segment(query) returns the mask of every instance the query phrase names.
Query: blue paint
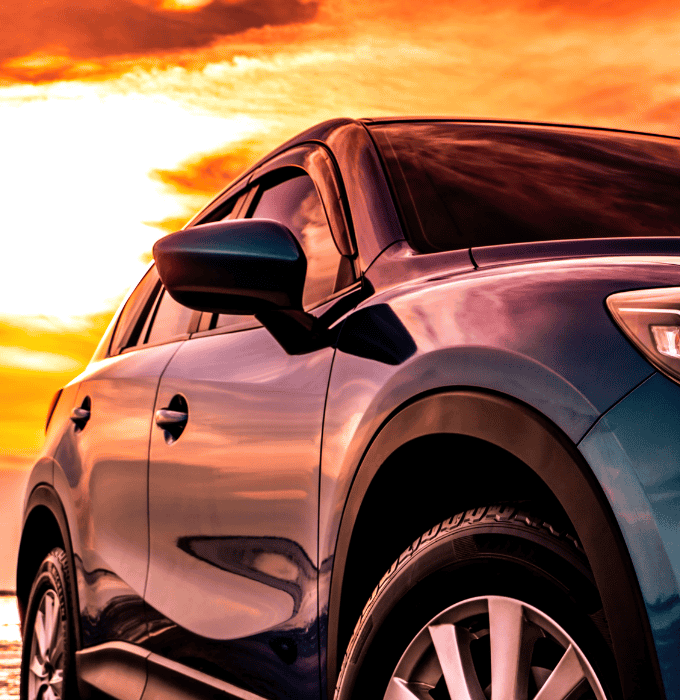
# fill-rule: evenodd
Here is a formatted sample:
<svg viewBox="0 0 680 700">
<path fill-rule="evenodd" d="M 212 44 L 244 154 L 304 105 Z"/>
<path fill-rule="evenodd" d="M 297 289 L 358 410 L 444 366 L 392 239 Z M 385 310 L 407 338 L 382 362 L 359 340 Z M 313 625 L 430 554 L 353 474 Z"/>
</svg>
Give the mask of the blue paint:
<svg viewBox="0 0 680 700">
<path fill-rule="evenodd" d="M 651 625 L 668 700 L 680 699 L 680 387 L 657 372 L 603 416 L 578 446 L 589 463 L 609 498 L 631 555 Z"/>
</svg>

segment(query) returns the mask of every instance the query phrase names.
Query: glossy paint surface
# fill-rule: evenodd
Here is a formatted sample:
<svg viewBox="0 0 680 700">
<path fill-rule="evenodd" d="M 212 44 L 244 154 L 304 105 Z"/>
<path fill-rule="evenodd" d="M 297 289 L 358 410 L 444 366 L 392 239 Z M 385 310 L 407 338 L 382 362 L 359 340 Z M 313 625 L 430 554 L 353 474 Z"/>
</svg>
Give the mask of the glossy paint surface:
<svg viewBox="0 0 680 700">
<path fill-rule="evenodd" d="M 148 442 L 153 408 L 160 374 L 180 343 L 174 343 L 120 355 L 92 365 L 80 379 L 74 407 L 81 405 L 85 397 L 90 397 L 91 418 L 80 430 L 67 418 L 65 433 L 55 453 L 55 486 L 72 517 L 71 530 L 76 536 L 74 547 L 81 613 L 83 647 L 87 647 L 112 640 L 138 641 L 146 632 L 143 598 L 148 560 L 147 483 Z"/>
<path fill-rule="evenodd" d="M 678 525 L 680 504 L 680 387 L 657 372 L 605 414 L 581 442 L 578 447 L 588 461 L 610 500 L 633 560 L 653 632 L 668 700 L 680 697 L 680 535 Z"/>
<path fill-rule="evenodd" d="M 529 263 L 477 270 L 461 266 L 446 276 L 444 254 L 439 254 L 443 269 L 415 282 L 382 284 L 393 278 L 390 248 L 385 254 L 387 271 L 382 271 L 380 257 L 366 275 L 381 291 L 348 315 L 340 334 L 329 387 L 322 454 L 320 529 L 320 559 L 331 567 L 341 518 L 354 475 L 368 445 L 390 414 L 420 394 L 452 387 L 472 387 L 499 392 L 529 405 L 562 429 L 575 442 L 582 438 L 600 415 L 654 371 L 617 329 L 607 315 L 604 299 L 612 292 L 626 288 L 670 285 L 680 279 L 680 266 L 660 260 L 656 263 L 607 258 Z M 395 319 L 385 345 L 404 350 L 391 362 L 379 357 L 368 347 L 347 349 L 347 335 L 354 335 L 352 317 L 362 316 L 363 333 L 375 341 L 386 306 Z M 328 598 L 319 599 L 322 611 Z"/>
<path fill-rule="evenodd" d="M 318 698 L 317 563 L 317 515 L 321 426 L 333 348 L 298 356 L 288 356 L 264 328 L 195 338 L 180 349 L 168 366 L 161 381 L 156 407 L 163 408 L 179 393 L 186 398 L 189 418 L 184 432 L 172 443 L 157 425 L 152 430 L 150 458 L 150 507 L 151 553 L 146 599 L 153 610 L 149 637 L 143 644 L 157 653 L 267 697 Z"/>
<path fill-rule="evenodd" d="M 606 296 L 624 290 L 680 285 L 680 246 L 676 239 L 588 241 L 466 247 L 449 252 L 420 255 L 406 242 L 377 151 L 364 124 L 342 120 L 313 130 L 292 143 L 321 138 L 331 149 L 343 181 L 338 198 L 351 214 L 362 278 L 350 294 L 331 300 L 314 314 L 328 321 L 319 343 L 289 355 L 265 328 L 202 335 L 101 360 L 101 351 L 86 372 L 65 389 L 54 416 L 43 455 L 29 483 L 53 483 L 66 512 L 74 551 L 85 648 L 117 639 L 265 698 L 315 698 L 323 697 L 329 591 L 341 519 L 362 457 L 389 417 L 420 396 L 452 388 L 492 391 L 530 408 L 580 447 L 607 493 L 631 552 L 652 624 L 667 688 L 678 687 L 678 559 L 676 491 L 678 387 L 659 376 L 616 327 L 606 311 Z M 187 412 L 184 430 L 174 435 L 154 422 L 155 411 Z M 78 431 L 68 415 L 89 396 L 92 418 Z"/>
<path fill-rule="evenodd" d="M 364 271 L 386 247 L 404 238 L 393 200 L 383 174 L 379 157 L 365 127 L 357 123 L 341 125 L 328 138 L 328 143 L 336 156 L 344 185 L 346 199 L 351 213 L 361 267 Z"/>
</svg>

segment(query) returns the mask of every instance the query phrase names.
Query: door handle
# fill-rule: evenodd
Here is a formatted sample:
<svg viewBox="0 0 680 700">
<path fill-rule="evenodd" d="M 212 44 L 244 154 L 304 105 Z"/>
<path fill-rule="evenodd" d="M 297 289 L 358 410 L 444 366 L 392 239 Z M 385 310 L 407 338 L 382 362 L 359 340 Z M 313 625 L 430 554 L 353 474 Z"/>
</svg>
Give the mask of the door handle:
<svg viewBox="0 0 680 700">
<path fill-rule="evenodd" d="M 155 421 L 158 426 L 166 430 L 175 426 L 184 425 L 187 423 L 188 417 L 188 413 L 167 409 L 160 409 L 156 411 L 155 417 Z"/>
<path fill-rule="evenodd" d="M 88 395 L 83 401 L 80 407 L 74 407 L 71 412 L 70 419 L 75 425 L 77 430 L 82 430 L 91 417 L 91 401 Z"/>
<path fill-rule="evenodd" d="M 171 400 L 167 407 L 157 410 L 155 414 L 155 421 L 158 426 L 164 430 L 164 437 L 167 444 L 171 444 L 178 439 L 186 427 L 188 420 L 188 405 L 185 398 L 180 394 L 176 394 Z"/>
</svg>

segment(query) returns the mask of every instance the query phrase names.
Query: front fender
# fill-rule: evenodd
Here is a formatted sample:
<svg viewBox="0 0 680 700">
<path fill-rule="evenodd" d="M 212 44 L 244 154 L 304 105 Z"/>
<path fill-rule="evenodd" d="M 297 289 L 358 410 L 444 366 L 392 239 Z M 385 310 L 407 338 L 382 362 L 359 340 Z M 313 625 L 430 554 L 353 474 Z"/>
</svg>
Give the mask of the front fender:
<svg viewBox="0 0 680 700">
<path fill-rule="evenodd" d="M 415 399 L 390 418 L 373 439 L 360 464 L 342 515 L 334 557 L 329 599 L 328 646 L 329 680 L 335 677 L 334 663 L 344 567 L 357 514 L 371 481 L 387 458 L 399 447 L 420 437 L 440 433 L 463 435 L 480 439 L 502 448 L 522 461 L 542 480 L 559 501 L 573 524 L 590 563 L 602 600 L 625 697 L 663 697 L 663 689 L 651 632 L 630 556 L 607 498 L 586 462 L 568 437 L 552 423 L 528 406 L 499 394 L 474 390 L 455 390 L 436 393 Z"/>
</svg>

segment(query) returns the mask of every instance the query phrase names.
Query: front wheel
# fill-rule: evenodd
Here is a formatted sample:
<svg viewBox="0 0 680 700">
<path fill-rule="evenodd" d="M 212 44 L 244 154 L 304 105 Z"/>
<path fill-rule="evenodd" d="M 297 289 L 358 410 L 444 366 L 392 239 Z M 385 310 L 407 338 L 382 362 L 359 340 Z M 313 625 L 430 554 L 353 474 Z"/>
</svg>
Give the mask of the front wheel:
<svg viewBox="0 0 680 700">
<path fill-rule="evenodd" d="M 37 573 L 30 593 L 24 627 L 20 683 L 20 700 L 77 700 L 74 670 L 74 645 L 73 620 L 69 596 L 71 583 L 66 554 L 61 548 L 55 548 L 44 559 Z"/>
<path fill-rule="evenodd" d="M 365 608 L 346 652 L 336 691 L 335 700 L 381 698 L 385 700 L 606 700 L 616 698 L 616 673 L 600 599 L 585 558 L 576 540 L 513 506 L 495 506 L 458 514 L 422 536 L 399 558 L 383 578 Z"/>
</svg>

